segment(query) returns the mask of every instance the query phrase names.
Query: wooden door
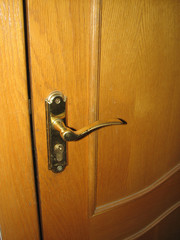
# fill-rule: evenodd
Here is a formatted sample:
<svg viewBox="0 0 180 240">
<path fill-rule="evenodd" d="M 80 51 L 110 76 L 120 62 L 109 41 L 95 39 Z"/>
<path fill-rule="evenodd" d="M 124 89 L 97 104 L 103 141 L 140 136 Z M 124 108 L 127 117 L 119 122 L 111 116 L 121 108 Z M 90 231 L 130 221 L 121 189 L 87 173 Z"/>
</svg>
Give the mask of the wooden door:
<svg viewBox="0 0 180 240">
<path fill-rule="evenodd" d="M 180 30 L 179 26 L 180 14 L 180 0 L 132 0 L 94 0 L 90 1 L 82 0 L 73 1 L 61 0 L 41 1 L 43 0 L 32 1 L 26 0 L 29 53 L 34 129 L 37 159 L 42 226 L 44 239 L 108 239 L 178 239 L 180 235 L 179 231 L 180 181 L 179 166 L 180 152 L 179 148 L 180 138 L 180 101 L 179 42 Z M 68 126 L 78 129 L 98 119 L 106 119 L 114 117 L 120 117 L 127 121 L 127 126 L 115 126 L 103 129 L 77 142 L 68 143 L 68 165 L 64 172 L 55 174 L 48 169 L 46 128 L 45 115 L 45 99 L 53 90 L 58 90 L 68 97 Z"/>
<path fill-rule="evenodd" d="M 25 49 L 23 7 L 22 1 L 12 1 L 2 0 L 0 3 L 0 125 L 0 199 L 0 239 L 7 240 L 39 240 L 39 230 L 35 184 L 32 152 L 31 139 L 30 120 L 28 102 L 28 96 Z"/>
</svg>

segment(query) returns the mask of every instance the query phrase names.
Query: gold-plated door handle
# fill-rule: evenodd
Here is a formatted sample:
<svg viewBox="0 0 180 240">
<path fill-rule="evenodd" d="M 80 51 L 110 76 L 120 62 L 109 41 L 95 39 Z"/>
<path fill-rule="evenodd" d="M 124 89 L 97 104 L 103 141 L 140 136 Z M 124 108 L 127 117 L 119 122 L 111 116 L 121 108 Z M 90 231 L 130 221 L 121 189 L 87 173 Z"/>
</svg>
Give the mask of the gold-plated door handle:
<svg viewBox="0 0 180 240">
<path fill-rule="evenodd" d="M 76 141 L 81 139 L 85 137 L 91 133 L 92 132 L 101 128 L 113 125 L 118 125 L 127 124 L 127 122 L 121 119 L 111 119 L 106 121 L 102 121 L 100 120 L 88 125 L 88 126 L 82 128 L 78 130 L 73 130 L 65 125 L 64 121 L 61 119 L 55 117 L 51 117 L 51 122 L 55 130 L 59 131 L 61 138 L 65 141 Z"/>
<path fill-rule="evenodd" d="M 94 131 L 101 128 L 113 125 L 124 125 L 128 123 L 121 119 L 112 119 L 105 121 L 97 121 L 89 125 L 78 130 L 66 126 L 66 97 L 62 93 L 58 91 L 53 91 L 48 97 L 45 101 L 46 111 L 46 123 L 47 135 L 48 157 L 48 165 L 49 169 L 56 173 L 61 172 L 64 170 L 67 164 L 66 153 L 67 144 L 65 143 L 68 141 L 76 141 L 81 139 L 89 134 Z"/>
</svg>

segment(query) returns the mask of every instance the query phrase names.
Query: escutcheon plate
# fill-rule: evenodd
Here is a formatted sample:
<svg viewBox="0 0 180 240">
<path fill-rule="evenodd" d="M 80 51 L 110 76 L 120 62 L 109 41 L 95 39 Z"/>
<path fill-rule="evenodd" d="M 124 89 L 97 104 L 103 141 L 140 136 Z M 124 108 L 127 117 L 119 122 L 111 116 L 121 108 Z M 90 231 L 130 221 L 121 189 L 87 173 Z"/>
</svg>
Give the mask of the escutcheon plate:
<svg viewBox="0 0 180 240">
<path fill-rule="evenodd" d="M 57 173 L 62 172 L 65 168 L 67 164 L 66 155 L 66 143 L 61 137 L 58 131 L 53 128 L 51 121 L 51 117 L 56 117 L 60 118 L 66 123 L 65 113 L 66 105 L 66 98 L 62 93 L 58 91 L 54 91 L 47 97 L 45 101 L 46 117 L 46 121 L 47 139 L 48 159 L 48 166 L 49 170 L 51 170 L 55 173 Z"/>
</svg>

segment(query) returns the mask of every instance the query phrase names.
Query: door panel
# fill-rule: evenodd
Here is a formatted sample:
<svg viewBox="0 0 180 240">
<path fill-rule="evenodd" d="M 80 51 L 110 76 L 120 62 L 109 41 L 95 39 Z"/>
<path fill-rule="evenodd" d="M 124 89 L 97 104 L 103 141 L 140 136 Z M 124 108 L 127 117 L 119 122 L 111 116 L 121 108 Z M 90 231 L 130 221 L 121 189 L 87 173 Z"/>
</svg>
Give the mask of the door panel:
<svg viewBox="0 0 180 240">
<path fill-rule="evenodd" d="M 39 228 L 37 212 L 37 205 L 35 193 L 35 188 L 33 168 L 33 162 L 31 142 L 30 122 L 28 101 L 25 54 L 24 29 L 23 10 L 22 1 L 1 1 L 0 6 L 0 74 L 1 78 L 0 83 L 0 94 L 1 98 L 0 103 L 0 121 L 1 125 L 0 130 L 0 212 L 0 240 L 2 235 L 2 240 L 10 240 L 39 239 Z"/>
<path fill-rule="evenodd" d="M 141 0 L 133 1 L 97 1 L 38 1 L 27 1 L 29 54 L 31 70 L 31 85 L 33 105 L 34 131 L 36 144 L 43 229 L 44 239 L 133 239 L 149 233 L 157 225 L 158 232 L 156 236 L 162 236 L 164 219 L 171 214 L 173 221 L 168 221 L 170 225 L 177 220 L 180 195 L 178 186 L 180 180 L 179 167 L 179 146 L 180 126 L 178 121 L 180 116 L 179 77 L 179 34 L 180 30 L 178 26 L 180 7 L 179 1 L 162 0 L 157 2 Z M 78 129 L 98 119 L 105 119 L 116 117 L 122 118 L 129 123 L 125 126 L 115 126 L 103 129 L 80 141 L 68 143 L 68 165 L 64 172 L 55 174 L 48 170 L 45 112 L 44 100 L 53 90 L 58 90 L 68 97 L 68 125 Z"/>
<path fill-rule="evenodd" d="M 97 206 L 105 204 L 136 193 L 152 184 L 162 176 L 178 164 L 179 160 L 180 126 L 179 122 L 180 116 L 179 106 L 180 98 L 180 83 L 179 78 L 180 72 L 179 68 L 180 58 L 178 50 L 180 45 L 178 35 L 180 29 L 178 23 L 180 19 L 179 10 L 179 1 L 158 1 L 158 4 L 151 1 L 131 1 L 108 1 L 104 0 L 102 8 L 101 53 L 99 103 L 99 119 L 109 118 L 111 115 L 117 117 L 123 117 L 128 121 L 128 126 L 123 128 L 118 127 L 108 128 L 106 131 L 100 130 L 98 140 L 98 167 L 97 190 Z M 113 141 L 107 141 L 112 136 Z"/>
</svg>

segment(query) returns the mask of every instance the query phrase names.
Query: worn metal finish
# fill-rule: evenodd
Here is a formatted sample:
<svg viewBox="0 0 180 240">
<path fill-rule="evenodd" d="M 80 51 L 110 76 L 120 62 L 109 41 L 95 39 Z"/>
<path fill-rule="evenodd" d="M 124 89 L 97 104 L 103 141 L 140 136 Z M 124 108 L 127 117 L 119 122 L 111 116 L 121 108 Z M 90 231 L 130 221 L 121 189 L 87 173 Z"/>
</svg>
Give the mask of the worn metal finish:
<svg viewBox="0 0 180 240">
<path fill-rule="evenodd" d="M 114 125 L 118 125 L 127 124 L 127 122 L 121 119 L 112 119 L 104 121 L 99 120 L 87 126 L 75 131 L 65 125 L 63 119 L 55 118 L 57 117 L 52 117 L 52 122 L 54 129 L 55 129 L 60 132 L 60 134 L 63 140 L 66 141 L 76 141 L 81 139 L 88 135 L 92 132 L 98 129 L 109 126 Z"/>
<path fill-rule="evenodd" d="M 53 125 L 51 123 L 51 118 L 53 117 L 57 117 L 65 122 L 66 121 L 65 114 L 66 98 L 62 93 L 58 91 L 53 91 L 48 97 L 45 101 L 46 113 L 46 118 L 47 138 L 48 158 L 48 168 L 54 172 L 56 173 L 61 172 L 64 170 L 67 164 L 66 157 L 66 143 L 61 137 L 58 131 L 54 129 Z"/>
<path fill-rule="evenodd" d="M 46 104 L 46 116 L 47 122 L 48 156 L 48 163 L 49 169 L 56 173 L 58 172 L 62 172 L 65 168 L 67 164 L 66 155 L 66 141 L 76 141 L 81 139 L 89 134 L 94 131 L 101 128 L 113 125 L 123 125 L 128 123 L 120 118 L 103 121 L 97 121 L 87 126 L 82 128 L 79 130 L 75 130 L 71 128 L 66 126 L 66 122 L 65 119 L 66 115 L 65 111 L 66 107 L 66 99 L 61 92 L 55 91 L 49 95 L 45 102 Z"/>
</svg>

